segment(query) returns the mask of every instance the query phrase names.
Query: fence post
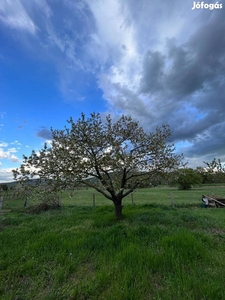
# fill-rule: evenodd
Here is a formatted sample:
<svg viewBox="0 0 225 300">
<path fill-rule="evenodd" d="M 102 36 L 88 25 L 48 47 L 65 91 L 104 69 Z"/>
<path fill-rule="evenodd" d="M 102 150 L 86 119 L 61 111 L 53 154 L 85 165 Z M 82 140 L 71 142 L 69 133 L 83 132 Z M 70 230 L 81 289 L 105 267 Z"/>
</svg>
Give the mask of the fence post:
<svg viewBox="0 0 225 300">
<path fill-rule="evenodd" d="M 131 200 L 133 206 L 134 204 L 134 200 L 133 193 L 131 193 Z"/>
<path fill-rule="evenodd" d="M 24 207 L 27 207 L 28 203 L 28 198 L 27 196 L 24 204 Z"/>
<path fill-rule="evenodd" d="M 171 197 L 171 203 L 174 208 L 175 203 L 174 205 L 174 196 L 172 192 L 170 193 Z"/>
<path fill-rule="evenodd" d="M 95 192 L 93 195 L 93 207 L 95 207 Z"/>
<path fill-rule="evenodd" d="M 2 195 L 0 198 L 0 211 L 1 213 L 2 205 L 4 198 Z"/>
</svg>

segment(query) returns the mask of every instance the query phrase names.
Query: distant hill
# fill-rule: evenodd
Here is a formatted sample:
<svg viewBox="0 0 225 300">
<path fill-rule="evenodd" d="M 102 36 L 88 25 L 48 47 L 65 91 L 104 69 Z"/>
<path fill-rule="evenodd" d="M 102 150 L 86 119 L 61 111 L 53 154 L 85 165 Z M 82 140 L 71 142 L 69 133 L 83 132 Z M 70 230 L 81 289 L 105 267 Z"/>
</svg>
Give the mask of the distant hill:
<svg viewBox="0 0 225 300">
<path fill-rule="evenodd" d="M 18 181 L 15 181 L 11 182 L 7 182 L 3 183 L 5 182 L 0 183 L 0 187 L 2 185 L 7 185 L 9 189 L 16 186 L 19 182 Z M 35 185 L 37 180 L 38 179 L 32 179 L 26 182 L 28 183 L 25 184 L 30 185 Z"/>
<path fill-rule="evenodd" d="M 17 182 L 15 181 L 13 182 L 4 182 L 0 183 L 0 187 L 2 185 L 7 185 L 9 189 L 10 188 L 13 187 L 17 185 Z"/>
</svg>

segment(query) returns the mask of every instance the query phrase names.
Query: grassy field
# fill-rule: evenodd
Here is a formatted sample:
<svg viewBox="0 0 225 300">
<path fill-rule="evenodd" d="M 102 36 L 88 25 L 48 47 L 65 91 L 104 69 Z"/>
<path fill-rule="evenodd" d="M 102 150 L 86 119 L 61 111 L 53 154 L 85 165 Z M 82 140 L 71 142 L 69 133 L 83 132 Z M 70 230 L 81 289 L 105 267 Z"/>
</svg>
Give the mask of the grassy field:
<svg viewBox="0 0 225 300">
<path fill-rule="evenodd" d="M 173 201 L 175 206 L 191 206 L 195 205 L 197 206 L 201 205 L 201 200 L 202 194 L 211 195 L 213 194 L 218 195 L 225 197 L 225 186 L 219 185 L 208 185 L 194 188 L 190 190 L 186 191 L 179 190 L 173 187 L 164 186 L 160 186 L 155 188 L 145 188 L 136 190 L 133 194 L 126 197 L 123 201 L 124 206 L 131 205 L 132 203 L 132 197 L 134 205 L 153 204 L 158 204 L 171 205 Z M 83 189 L 75 190 L 72 194 L 69 192 L 64 192 L 62 195 L 62 206 L 93 206 L 93 194 L 95 199 L 95 206 L 108 205 L 112 205 L 112 202 L 93 189 Z M 8 201 L 7 199 L 3 204 L 3 209 L 8 210 L 18 209 L 23 207 L 25 200 L 25 198 L 19 200 L 15 199 Z M 35 202 L 31 201 L 27 203 L 31 206 L 35 204 Z M 3 191 L 0 195 L 0 197 L 4 195 Z M 9 196 L 11 192 L 9 190 L 8 195 Z"/>
<path fill-rule="evenodd" d="M 77 190 L 71 199 L 67 193 L 63 195 L 62 209 L 44 212 L 37 215 L 28 214 L 23 207 L 24 199 L 4 201 L 0 218 L 0 299 L 7 300 L 88 299 L 119 299 L 123 300 L 140 299 L 194 299 L 198 300 L 203 299 L 225 299 L 224 285 L 225 271 L 225 209 L 201 209 L 201 195 L 214 193 L 225 197 L 225 187 L 206 186 L 187 191 L 179 191 L 174 188 L 164 187 L 138 190 L 133 194 L 134 206 L 131 202 L 131 196 L 124 200 L 124 219 L 119 222 L 114 221 L 113 205 L 99 195 L 95 194 L 95 207 L 93 207 L 93 190 Z M 174 206 L 170 203 L 174 198 Z"/>
</svg>

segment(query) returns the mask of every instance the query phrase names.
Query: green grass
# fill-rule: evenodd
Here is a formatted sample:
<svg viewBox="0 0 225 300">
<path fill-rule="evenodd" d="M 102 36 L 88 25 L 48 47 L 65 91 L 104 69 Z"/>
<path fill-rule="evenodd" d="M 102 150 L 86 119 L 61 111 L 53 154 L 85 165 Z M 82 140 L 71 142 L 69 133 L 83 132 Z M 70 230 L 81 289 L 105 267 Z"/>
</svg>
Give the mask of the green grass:
<svg viewBox="0 0 225 300">
<path fill-rule="evenodd" d="M 185 192 L 165 187 L 161 188 L 139 190 L 134 195 L 135 206 L 131 205 L 131 199 L 124 201 L 124 219 L 117 223 L 114 218 L 113 207 L 109 205 L 110 201 L 102 199 L 96 194 L 96 207 L 92 206 L 92 190 L 77 191 L 72 199 L 64 195 L 63 206 L 61 210 L 48 211 L 35 215 L 27 214 L 22 207 L 23 200 L 14 200 L 3 204 L 3 212 L 0 216 L 0 299 L 6 300 L 33 299 L 41 300 L 60 299 L 122 299 L 158 299 L 208 299 L 225 299 L 224 287 L 225 269 L 225 209 L 201 209 L 201 197 L 202 193 L 210 194 L 212 189 L 216 194 L 224 195 L 224 189 L 217 187 L 204 187 Z M 172 206 L 170 192 L 174 195 L 175 207 Z"/>
<path fill-rule="evenodd" d="M 164 186 L 160 186 L 155 188 L 147 188 L 139 189 L 133 192 L 133 200 L 135 205 L 153 204 L 153 203 L 158 205 L 158 203 L 166 205 L 171 205 L 172 200 L 174 200 L 174 206 L 188 206 L 199 205 L 201 201 L 202 194 L 212 195 L 213 193 L 220 196 L 225 197 L 225 186 L 219 185 L 212 186 L 208 185 L 206 186 L 202 185 L 204 186 L 197 187 L 190 190 L 186 191 L 179 190 L 173 187 Z M 62 203 L 65 206 L 93 206 L 93 195 L 95 195 L 95 206 L 108 205 L 112 205 L 112 202 L 99 193 L 94 190 L 95 189 L 83 189 L 75 190 L 71 197 L 70 192 L 63 192 L 62 197 L 63 200 Z M 8 210 L 8 209 L 12 210 L 22 208 L 25 202 L 25 198 L 18 200 L 19 199 L 9 200 L 3 202 L 3 209 Z M 123 205 L 132 205 L 132 198 L 130 194 L 127 197 L 123 199 Z M 28 205 L 33 205 L 36 203 L 33 201 L 28 201 Z"/>
<path fill-rule="evenodd" d="M 172 199 L 173 197 L 175 205 L 182 205 L 199 204 L 201 200 L 202 194 L 206 194 L 210 195 L 213 193 L 218 194 L 225 197 L 225 186 L 207 186 L 197 187 L 192 189 L 188 191 L 182 191 L 175 188 L 171 188 L 166 186 L 162 187 L 153 188 L 145 188 L 136 190 L 133 195 L 134 204 L 140 205 L 144 204 L 157 203 L 168 205 L 171 205 Z M 100 194 L 91 189 L 86 190 L 77 190 L 70 199 L 67 192 L 63 197 L 65 205 L 86 205 L 90 206 L 93 205 L 93 194 L 95 194 L 95 201 L 96 205 L 109 205 L 112 203 L 107 199 L 106 199 Z M 123 201 L 124 205 L 128 205 L 132 204 L 132 199 L 130 194 Z"/>
</svg>

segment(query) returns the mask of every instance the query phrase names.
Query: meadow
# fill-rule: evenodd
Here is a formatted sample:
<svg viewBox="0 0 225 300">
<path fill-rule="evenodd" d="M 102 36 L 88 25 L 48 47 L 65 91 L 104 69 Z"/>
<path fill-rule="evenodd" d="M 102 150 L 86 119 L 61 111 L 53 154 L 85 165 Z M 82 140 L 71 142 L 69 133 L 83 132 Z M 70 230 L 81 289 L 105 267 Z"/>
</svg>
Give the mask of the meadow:
<svg viewBox="0 0 225 300">
<path fill-rule="evenodd" d="M 140 189 L 124 199 L 123 218 L 120 222 L 115 221 L 113 207 L 110 201 L 90 189 L 76 190 L 73 195 L 63 192 L 61 209 L 43 212 L 39 214 L 29 214 L 23 206 L 25 199 L 4 200 L 0 218 L 0 299 L 7 300 L 54 299 L 116 299 L 120 300 L 145 299 L 197 299 L 225 299 L 224 285 L 225 271 L 225 209 L 214 208 L 206 209 L 201 207 L 201 194 L 215 194 L 225 197 L 225 186 L 204 186 L 195 188 L 189 191 L 180 191 L 166 186 L 147 189 Z"/>
</svg>

